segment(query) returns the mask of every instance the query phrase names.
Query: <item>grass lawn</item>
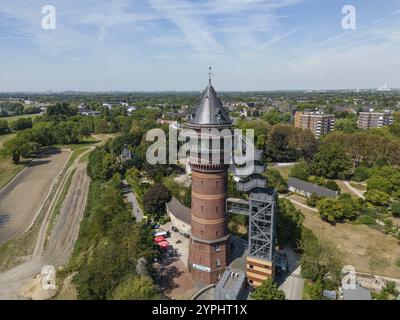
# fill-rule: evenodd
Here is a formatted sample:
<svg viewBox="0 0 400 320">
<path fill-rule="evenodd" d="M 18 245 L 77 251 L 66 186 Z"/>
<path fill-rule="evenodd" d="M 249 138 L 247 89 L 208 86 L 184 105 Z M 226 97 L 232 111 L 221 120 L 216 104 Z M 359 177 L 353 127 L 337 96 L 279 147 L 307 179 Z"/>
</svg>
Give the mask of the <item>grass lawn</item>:
<svg viewBox="0 0 400 320">
<path fill-rule="evenodd" d="M 14 164 L 11 160 L 6 158 L 0 157 L 0 188 L 4 187 L 10 180 L 24 168 L 27 162 L 28 161 L 22 161 L 22 162 L 18 164 Z"/>
<path fill-rule="evenodd" d="M 350 182 L 350 184 L 352 187 L 357 189 L 363 191 L 367 190 L 367 188 L 365 184 L 354 182 Z"/>
<path fill-rule="evenodd" d="M 1 117 L 0 119 L 5 120 L 7 120 L 9 124 L 20 118 L 31 118 L 33 119 L 41 115 L 39 114 L 26 114 L 22 115 L 19 115 L 7 117 Z"/>
<path fill-rule="evenodd" d="M 284 179 L 287 180 L 288 178 L 289 173 L 290 173 L 292 168 L 294 167 L 292 166 L 282 166 L 278 167 L 274 167 L 272 168 L 278 170 Z"/>
<path fill-rule="evenodd" d="M 0 135 L 0 149 L 3 145 L 4 143 L 5 142 L 10 139 L 12 138 L 17 134 L 15 133 L 10 133 L 8 134 Z"/>
<path fill-rule="evenodd" d="M 27 162 L 24 158 L 20 164 L 15 164 L 8 158 L 6 158 L 0 155 L 0 188 L 4 187 L 10 180 L 24 168 Z M 0 149 L 6 141 L 12 138 L 17 134 L 15 133 L 12 133 L 4 135 L 0 135 Z"/>
</svg>

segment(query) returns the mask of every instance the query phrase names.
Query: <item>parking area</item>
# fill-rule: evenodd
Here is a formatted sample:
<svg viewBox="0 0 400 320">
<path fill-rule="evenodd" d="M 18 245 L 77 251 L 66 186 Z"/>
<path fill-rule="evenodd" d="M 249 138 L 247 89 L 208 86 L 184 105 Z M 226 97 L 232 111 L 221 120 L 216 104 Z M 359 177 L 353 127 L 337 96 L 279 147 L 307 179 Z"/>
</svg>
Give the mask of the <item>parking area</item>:
<svg viewBox="0 0 400 320">
<path fill-rule="evenodd" d="M 185 267 L 186 269 L 187 267 L 188 256 L 189 242 L 190 240 L 182 235 L 181 233 L 172 231 L 172 223 L 170 222 L 168 223 L 163 225 L 160 227 L 166 231 L 170 231 L 170 237 L 168 238 L 167 239 L 172 247 L 176 252 L 177 256 L 178 256 Z"/>
<path fill-rule="evenodd" d="M 198 289 L 196 285 L 191 278 L 187 268 L 188 253 L 189 239 L 178 232 L 172 231 L 172 223 L 170 222 L 160 226 L 160 230 L 169 231 L 170 235 L 166 240 L 170 243 L 171 249 L 169 250 L 170 254 L 165 255 L 156 268 L 160 277 L 157 281 L 161 288 L 164 295 L 172 299 L 189 299 Z"/>
</svg>

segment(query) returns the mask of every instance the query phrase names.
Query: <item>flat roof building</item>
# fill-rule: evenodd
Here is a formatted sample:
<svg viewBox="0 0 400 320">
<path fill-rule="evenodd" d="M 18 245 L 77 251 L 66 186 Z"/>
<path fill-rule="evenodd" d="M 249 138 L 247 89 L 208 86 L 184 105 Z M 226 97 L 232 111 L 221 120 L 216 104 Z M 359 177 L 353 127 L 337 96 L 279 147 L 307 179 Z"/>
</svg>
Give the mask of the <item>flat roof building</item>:
<svg viewBox="0 0 400 320">
<path fill-rule="evenodd" d="M 334 130 L 335 120 L 334 115 L 324 114 L 319 111 L 305 110 L 303 111 L 296 111 L 294 119 L 294 123 L 295 127 L 306 129 L 310 129 L 314 134 L 318 138 L 323 135 L 327 134 L 329 132 Z"/>
<path fill-rule="evenodd" d="M 364 129 L 379 128 L 383 126 L 389 125 L 393 124 L 393 115 L 391 111 L 387 110 L 379 112 L 375 112 L 371 110 L 367 112 L 360 112 L 358 118 L 358 128 Z"/>
</svg>

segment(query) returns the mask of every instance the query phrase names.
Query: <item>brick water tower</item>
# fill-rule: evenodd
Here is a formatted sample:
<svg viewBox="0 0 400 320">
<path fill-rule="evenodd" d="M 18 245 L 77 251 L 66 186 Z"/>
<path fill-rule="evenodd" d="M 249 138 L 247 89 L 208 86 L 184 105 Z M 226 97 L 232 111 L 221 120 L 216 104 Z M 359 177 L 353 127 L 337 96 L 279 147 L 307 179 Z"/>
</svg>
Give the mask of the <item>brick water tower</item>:
<svg viewBox="0 0 400 320">
<path fill-rule="evenodd" d="M 203 93 L 199 104 L 189 118 L 186 128 L 194 130 L 199 138 L 196 151 L 191 154 L 189 161 L 192 173 L 192 197 L 191 220 L 191 236 L 189 250 L 188 266 L 193 280 L 207 284 L 217 282 L 224 272 L 228 263 L 230 250 L 228 241 L 229 237 L 226 210 L 227 188 L 227 175 L 229 164 L 224 154 L 229 154 L 230 150 L 224 150 L 225 145 L 222 136 L 216 133 L 224 132 L 231 136 L 232 123 L 218 96 L 211 83 L 211 76 L 208 85 Z M 215 152 L 220 155 L 219 160 L 212 159 Z"/>
</svg>

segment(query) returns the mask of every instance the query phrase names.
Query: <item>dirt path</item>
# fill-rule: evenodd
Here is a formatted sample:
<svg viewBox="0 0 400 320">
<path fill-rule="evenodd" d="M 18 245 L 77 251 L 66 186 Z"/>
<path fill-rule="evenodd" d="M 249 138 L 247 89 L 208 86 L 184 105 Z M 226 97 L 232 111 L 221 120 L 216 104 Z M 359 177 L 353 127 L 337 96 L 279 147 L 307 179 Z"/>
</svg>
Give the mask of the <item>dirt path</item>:
<svg viewBox="0 0 400 320">
<path fill-rule="evenodd" d="M 71 153 L 70 151 L 62 150 L 58 150 L 51 148 L 43 152 L 32 161 L 32 163 L 19 174 L 8 184 L 4 188 L 0 190 L 0 244 L 5 242 L 23 233 L 29 229 L 33 223 L 41 209 L 44 202 L 52 188 L 56 183 L 57 178 L 60 174 Z"/>
<path fill-rule="evenodd" d="M 38 250 L 31 260 L 12 269 L 4 273 L 0 274 L 0 299 L 17 299 L 21 298 L 20 294 L 23 287 L 31 282 L 34 276 L 40 273 L 43 266 L 48 265 L 59 266 L 65 263 L 68 259 L 72 252 L 74 244 L 78 235 L 79 227 L 85 208 L 89 186 L 89 178 L 86 174 L 86 169 L 84 164 L 78 165 L 72 181 L 71 186 L 64 201 L 59 215 L 51 233 L 49 243 L 46 249 Z"/>
<path fill-rule="evenodd" d="M 366 191 L 362 191 L 357 189 L 352 186 L 351 185 L 348 181 L 343 181 L 343 182 L 346 186 L 349 189 L 356 195 L 361 198 L 364 199 L 364 192 Z"/>
</svg>

